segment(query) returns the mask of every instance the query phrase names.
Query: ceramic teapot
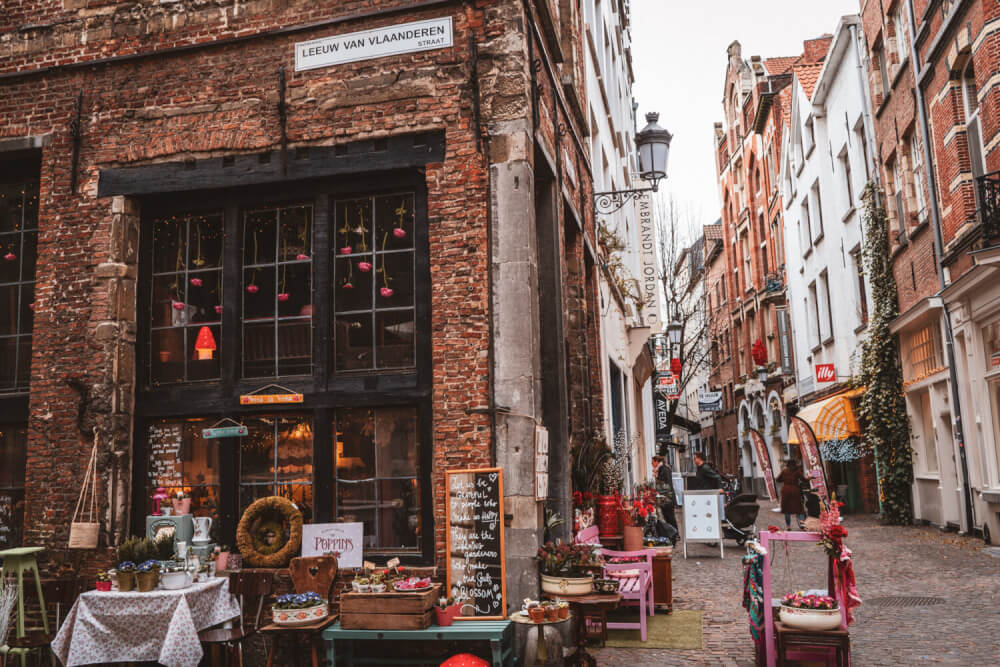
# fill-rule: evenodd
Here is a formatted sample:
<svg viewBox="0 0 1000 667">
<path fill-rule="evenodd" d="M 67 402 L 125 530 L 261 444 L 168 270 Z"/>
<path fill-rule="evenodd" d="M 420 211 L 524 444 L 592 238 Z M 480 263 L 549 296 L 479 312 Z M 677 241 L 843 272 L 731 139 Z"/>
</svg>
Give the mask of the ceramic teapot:
<svg viewBox="0 0 1000 667">
<path fill-rule="evenodd" d="M 194 517 L 194 533 L 192 541 L 195 543 L 207 543 L 211 541 L 210 534 L 212 523 L 212 517 Z"/>
</svg>

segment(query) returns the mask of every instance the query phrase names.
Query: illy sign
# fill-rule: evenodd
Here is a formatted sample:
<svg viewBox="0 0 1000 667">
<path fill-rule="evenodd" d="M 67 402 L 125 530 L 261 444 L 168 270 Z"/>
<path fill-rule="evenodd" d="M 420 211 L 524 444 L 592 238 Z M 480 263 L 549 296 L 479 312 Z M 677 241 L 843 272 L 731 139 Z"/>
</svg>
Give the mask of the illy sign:
<svg viewBox="0 0 1000 667">
<path fill-rule="evenodd" d="M 815 364 L 815 375 L 817 383 L 827 383 L 836 381 L 836 376 L 834 364 Z"/>
</svg>

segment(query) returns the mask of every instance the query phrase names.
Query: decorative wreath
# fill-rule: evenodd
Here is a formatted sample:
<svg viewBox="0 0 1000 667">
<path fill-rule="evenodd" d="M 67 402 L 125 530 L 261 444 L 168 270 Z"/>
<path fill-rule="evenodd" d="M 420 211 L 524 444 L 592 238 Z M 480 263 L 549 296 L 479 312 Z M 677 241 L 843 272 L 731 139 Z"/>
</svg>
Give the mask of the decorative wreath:
<svg viewBox="0 0 1000 667">
<path fill-rule="evenodd" d="M 245 560 L 250 566 L 272 568 L 285 567 L 293 557 L 297 555 L 301 546 L 303 521 L 302 514 L 290 500 L 279 496 L 272 496 L 254 501 L 244 513 L 238 525 L 236 536 L 236 545 Z"/>
</svg>

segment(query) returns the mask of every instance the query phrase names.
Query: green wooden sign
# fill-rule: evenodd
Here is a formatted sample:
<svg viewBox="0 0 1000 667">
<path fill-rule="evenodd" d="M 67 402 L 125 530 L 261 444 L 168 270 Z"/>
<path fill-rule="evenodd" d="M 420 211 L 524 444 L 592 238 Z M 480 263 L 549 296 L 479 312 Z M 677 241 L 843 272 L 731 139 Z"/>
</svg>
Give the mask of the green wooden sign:
<svg viewBox="0 0 1000 667">
<path fill-rule="evenodd" d="M 231 426 L 206 428 L 202 430 L 202 437 L 206 439 L 213 439 L 235 437 L 243 437 L 248 435 L 248 429 L 244 424 L 237 426 Z"/>
</svg>

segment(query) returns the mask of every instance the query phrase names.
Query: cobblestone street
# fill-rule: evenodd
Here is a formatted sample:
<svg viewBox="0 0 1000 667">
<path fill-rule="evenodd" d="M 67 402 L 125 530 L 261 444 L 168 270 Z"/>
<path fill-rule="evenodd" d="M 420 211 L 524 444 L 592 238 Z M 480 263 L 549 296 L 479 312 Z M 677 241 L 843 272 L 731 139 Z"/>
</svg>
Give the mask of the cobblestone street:
<svg viewBox="0 0 1000 667">
<path fill-rule="evenodd" d="M 1000 651 L 1000 559 L 984 553 L 982 540 L 970 539 L 924 527 L 884 527 L 872 516 L 846 516 L 844 523 L 851 533 L 846 542 L 854 552 L 856 576 L 863 603 L 851 628 L 853 664 L 861 667 L 924 664 L 975 665 L 996 664 Z M 673 563 L 675 609 L 703 610 L 703 650 L 603 649 L 594 651 L 601 665 L 735 665 L 741 667 L 754 665 L 753 645 L 748 632 L 747 616 L 742 606 L 742 550 L 727 540 L 724 560 L 705 545 L 690 545 L 687 561 L 679 548 Z M 773 552 L 772 577 L 776 597 L 793 590 L 824 586 L 823 552 L 815 543 L 790 547 L 788 559 L 782 546 Z M 782 516 L 762 506 L 757 526 L 784 525 Z M 917 606 L 898 606 L 912 601 L 885 598 L 933 598 Z"/>
</svg>

